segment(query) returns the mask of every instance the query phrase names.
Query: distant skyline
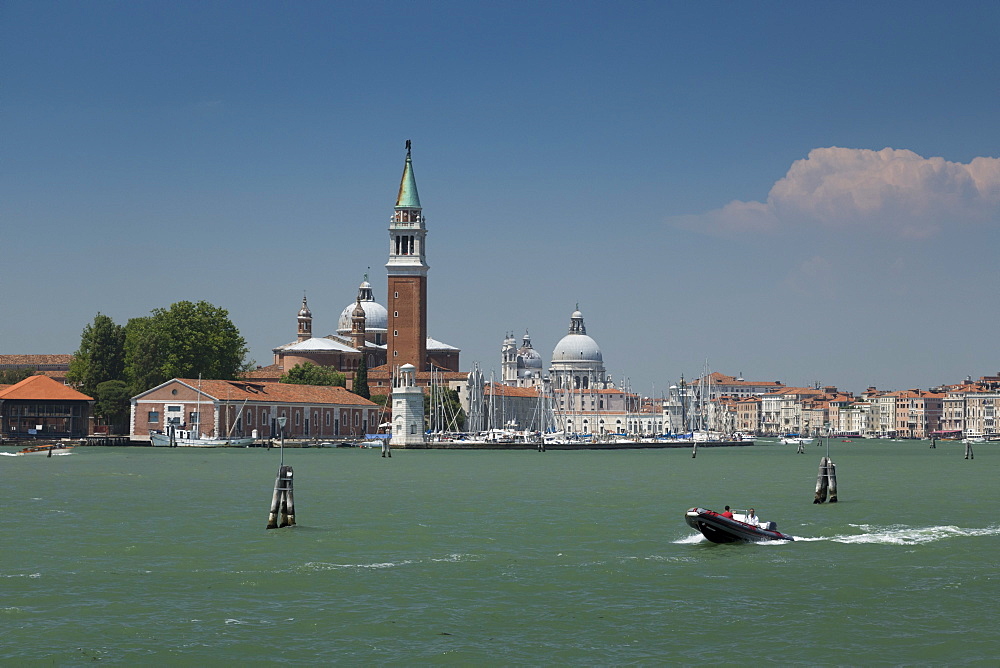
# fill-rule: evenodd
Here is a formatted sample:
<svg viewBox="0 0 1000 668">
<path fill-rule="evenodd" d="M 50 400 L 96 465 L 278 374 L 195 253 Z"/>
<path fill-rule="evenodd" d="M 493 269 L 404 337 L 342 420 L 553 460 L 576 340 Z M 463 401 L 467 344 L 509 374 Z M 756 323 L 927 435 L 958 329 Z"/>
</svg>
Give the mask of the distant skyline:
<svg viewBox="0 0 1000 668">
<path fill-rule="evenodd" d="M 819 383 L 847 390 L 922 388 L 1000 371 L 1000 133 L 997 129 L 1000 11 L 998 2 L 819 3 L 506 3 L 27 2 L 0 4 L 0 77 L 3 126 L 0 167 L 0 354 L 74 353 L 83 327 L 100 311 L 121 324 L 175 302 L 205 300 L 228 310 L 259 365 L 272 363 L 271 348 L 293 340 L 302 293 L 307 293 L 317 336 L 331 333 L 367 271 L 378 301 L 385 304 L 388 225 L 409 139 L 428 232 L 429 336 L 462 349 L 462 368 L 499 369 L 503 334 L 528 332 L 547 365 L 577 303 L 612 375 L 647 397 L 705 369 L 796 386 Z"/>
</svg>

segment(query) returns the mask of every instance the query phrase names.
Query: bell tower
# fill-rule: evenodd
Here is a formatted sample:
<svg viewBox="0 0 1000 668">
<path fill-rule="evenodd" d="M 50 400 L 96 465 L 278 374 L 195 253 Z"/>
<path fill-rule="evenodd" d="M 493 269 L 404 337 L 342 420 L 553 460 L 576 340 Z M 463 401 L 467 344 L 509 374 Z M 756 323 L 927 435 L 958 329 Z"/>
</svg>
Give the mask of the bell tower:
<svg viewBox="0 0 1000 668">
<path fill-rule="evenodd" d="M 390 247 L 387 265 L 388 289 L 387 363 L 392 367 L 411 364 L 419 371 L 427 369 L 427 274 L 429 267 L 426 262 L 425 249 L 426 230 L 412 166 L 411 153 L 411 142 L 407 139 L 405 164 L 394 210 L 389 227 Z"/>
<path fill-rule="evenodd" d="M 305 294 L 304 294 L 301 307 L 297 316 L 298 327 L 297 338 L 298 343 L 304 341 L 312 337 L 312 315 L 307 303 Z"/>
</svg>

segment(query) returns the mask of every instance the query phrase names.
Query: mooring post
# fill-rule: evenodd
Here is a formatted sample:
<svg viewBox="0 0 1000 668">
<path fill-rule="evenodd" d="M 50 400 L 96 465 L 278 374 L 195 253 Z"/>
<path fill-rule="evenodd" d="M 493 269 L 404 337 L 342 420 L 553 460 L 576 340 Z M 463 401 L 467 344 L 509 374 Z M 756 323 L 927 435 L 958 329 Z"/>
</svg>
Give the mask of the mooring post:
<svg viewBox="0 0 1000 668">
<path fill-rule="evenodd" d="M 817 480 L 814 498 L 814 504 L 820 504 L 825 502 L 826 500 L 828 485 L 827 467 L 829 460 L 825 455 L 821 460 Z"/>
<path fill-rule="evenodd" d="M 930 446 L 930 449 L 936 449 L 936 438 L 932 438 Z"/>
<path fill-rule="evenodd" d="M 293 471 L 291 466 L 282 465 L 279 469 L 274 488 L 268 522 L 266 529 L 280 528 L 295 525 L 295 518 L 293 484 Z"/>
<path fill-rule="evenodd" d="M 974 455 L 971 442 L 966 439 L 965 446 L 966 444 L 965 451 L 965 459 L 974 459 Z"/>
<path fill-rule="evenodd" d="M 697 441 L 694 441 L 694 443 L 692 453 L 692 458 L 695 458 L 697 454 L 697 445 L 698 447 Z"/>
<path fill-rule="evenodd" d="M 828 459 L 827 467 L 828 477 L 828 490 L 829 496 L 828 501 L 835 504 L 838 500 L 837 493 L 837 487 L 836 466 L 832 461 Z"/>
<path fill-rule="evenodd" d="M 387 457 L 391 458 L 391 450 L 390 439 L 382 439 L 382 450 L 381 457 Z"/>
<path fill-rule="evenodd" d="M 804 454 L 804 444 L 800 441 L 799 440 L 797 447 L 797 451 L 795 451 L 799 454 Z"/>
<path fill-rule="evenodd" d="M 279 467 L 279 473 L 276 479 L 272 498 L 268 521 L 266 529 L 273 529 L 278 528 L 278 517 L 281 501 L 281 470 Z"/>
</svg>

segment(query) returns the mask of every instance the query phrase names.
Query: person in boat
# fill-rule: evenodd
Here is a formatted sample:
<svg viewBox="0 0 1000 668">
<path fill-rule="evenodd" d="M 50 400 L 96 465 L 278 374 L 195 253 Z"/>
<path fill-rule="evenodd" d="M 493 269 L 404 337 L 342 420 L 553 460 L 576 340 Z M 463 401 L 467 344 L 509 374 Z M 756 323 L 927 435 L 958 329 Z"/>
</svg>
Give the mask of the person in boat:
<svg viewBox="0 0 1000 668">
<path fill-rule="evenodd" d="M 747 512 L 745 523 L 749 524 L 756 527 L 760 525 L 759 518 L 756 516 L 754 508 L 750 508 Z"/>
<path fill-rule="evenodd" d="M 729 505 L 726 505 L 724 511 L 721 515 L 726 518 L 733 519 L 734 517 Z"/>
</svg>

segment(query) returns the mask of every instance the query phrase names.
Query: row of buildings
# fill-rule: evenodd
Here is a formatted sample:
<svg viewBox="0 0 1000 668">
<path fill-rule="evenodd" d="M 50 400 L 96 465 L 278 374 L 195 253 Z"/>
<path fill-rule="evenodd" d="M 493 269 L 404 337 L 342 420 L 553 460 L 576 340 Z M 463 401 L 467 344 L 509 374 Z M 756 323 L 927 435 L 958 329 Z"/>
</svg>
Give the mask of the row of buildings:
<svg viewBox="0 0 1000 668">
<path fill-rule="evenodd" d="M 975 381 L 969 377 L 960 383 L 923 390 L 884 391 L 871 386 L 858 396 L 830 387 L 780 387 L 746 396 L 720 391 L 709 398 L 710 427 L 768 436 L 796 433 L 807 435 L 848 435 L 862 437 L 916 438 L 920 439 L 951 436 L 1000 437 L 997 408 L 1000 403 L 1000 373 L 994 376 L 984 376 Z M 721 374 L 712 374 L 708 384 L 722 387 L 737 381 Z M 668 401 L 666 409 L 676 415 L 679 403 Z"/>
</svg>

